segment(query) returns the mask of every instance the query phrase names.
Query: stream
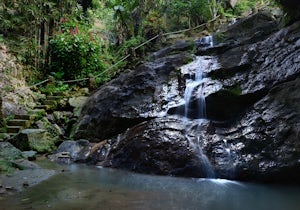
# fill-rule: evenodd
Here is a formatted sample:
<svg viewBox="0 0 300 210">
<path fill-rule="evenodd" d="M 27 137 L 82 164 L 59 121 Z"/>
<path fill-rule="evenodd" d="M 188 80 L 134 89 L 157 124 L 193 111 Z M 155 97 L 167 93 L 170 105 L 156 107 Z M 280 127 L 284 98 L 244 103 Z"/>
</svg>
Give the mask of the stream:
<svg viewBox="0 0 300 210">
<path fill-rule="evenodd" d="M 254 210 L 295 210 L 299 209 L 300 203 L 300 187 L 294 187 L 253 184 L 219 179 L 209 179 L 179 178 L 163 176 L 144 175 L 115 169 L 100 168 L 78 164 L 71 165 L 57 165 L 55 166 L 58 173 L 49 179 L 16 194 L 0 200 L 0 210 L 25 210 L 29 209 L 34 210 L 49 209 L 64 210 L 68 209 L 77 210 L 116 209 L 182 209 L 187 210 L 191 209 L 212 210 Z"/>
</svg>

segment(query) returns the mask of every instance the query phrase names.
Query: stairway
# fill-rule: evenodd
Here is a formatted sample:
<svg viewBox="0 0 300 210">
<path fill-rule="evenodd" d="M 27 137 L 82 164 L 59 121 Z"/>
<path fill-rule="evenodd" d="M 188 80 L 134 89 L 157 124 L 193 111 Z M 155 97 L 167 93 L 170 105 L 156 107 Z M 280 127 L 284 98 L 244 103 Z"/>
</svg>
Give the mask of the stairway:
<svg viewBox="0 0 300 210">
<path fill-rule="evenodd" d="M 6 131 L 9 136 L 13 136 L 17 134 L 18 132 L 22 130 L 30 127 L 33 123 L 36 116 L 32 114 L 25 114 L 21 115 L 15 115 L 14 118 L 8 121 L 7 122 L 7 131 Z"/>
<path fill-rule="evenodd" d="M 74 111 L 75 109 L 72 103 L 70 103 L 69 98 L 83 96 L 89 92 L 85 90 L 81 92 L 79 91 L 74 91 L 74 93 L 69 93 L 67 94 L 63 92 L 51 93 L 47 95 L 43 99 L 39 99 L 36 103 L 36 106 L 31 110 L 24 114 L 15 115 L 13 119 L 7 120 L 5 129 L 0 130 L 0 141 L 10 138 L 14 136 L 24 129 L 31 128 L 35 121 L 41 120 L 41 117 L 48 115 L 46 114 L 51 114 L 55 111 L 70 111 L 70 109 Z"/>
<path fill-rule="evenodd" d="M 50 95 L 45 97 L 47 98 L 38 102 L 34 109 L 27 112 L 29 113 L 25 114 L 19 114 L 15 115 L 13 119 L 8 120 L 6 124 L 6 128 L 4 132 L 0 133 L 0 141 L 2 141 L 4 137 L 5 138 L 9 138 L 14 136 L 20 132 L 21 130 L 26 129 L 31 127 L 35 120 L 40 118 L 40 116 L 44 116 L 48 113 L 58 108 L 58 101 L 64 98 L 64 96 L 60 95 Z"/>
</svg>

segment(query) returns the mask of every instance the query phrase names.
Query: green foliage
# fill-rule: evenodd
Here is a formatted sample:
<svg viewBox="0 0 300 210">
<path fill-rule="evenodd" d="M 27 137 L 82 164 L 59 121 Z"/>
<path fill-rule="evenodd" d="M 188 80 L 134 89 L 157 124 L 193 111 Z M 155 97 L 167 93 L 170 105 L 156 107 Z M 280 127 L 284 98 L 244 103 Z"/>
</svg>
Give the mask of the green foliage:
<svg viewBox="0 0 300 210">
<path fill-rule="evenodd" d="M 145 41 L 145 39 L 141 36 L 135 36 L 137 37 L 133 37 L 125 41 L 125 43 L 120 47 L 118 51 L 118 55 L 124 56 L 128 54 L 132 53 L 134 47 L 136 47 Z M 139 50 L 143 51 L 143 47 Z"/>
<path fill-rule="evenodd" d="M 164 31 L 163 22 L 163 20 L 160 15 L 157 11 L 150 11 L 148 15 L 146 17 L 143 23 L 143 36 L 147 39 L 149 39 L 155 36 L 163 31 Z"/>
<path fill-rule="evenodd" d="M 50 84 L 52 83 L 47 84 L 45 87 L 41 87 L 40 90 L 42 92 L 48 94 L 62 92 L 66 91 L 70 89 L 68 84 L 65 84 L 61 82 L 57 82 L 54 84 Z"/>
<path fill-rule="evenodd" d="M 238 1 L 234 9 L 234 14 L 237 15 L 242 15 L 244 12 L 249 11 L 256 5 L 259 0 L 242 0 Z"/>
<path fill-rule="evenodd" d="M 3 160 L 0 159 L 0 173 L 3 173 L 8 175 L 12 174 L 15 170 L 14 164 L 11 161 Z"/>
<path fill-rule="evenodd" d="M 50 69 L 50 72 L 55 72 L 51 74 L 62 77 L 67 80 L 71 79 L 75 79 L 86 78 L 91 74 L 96 75 L 103 71 L 104 67 L 103 63 L 100 58 L 102 52 L 101 48 L 102 44 L 100 40 L 95 36 L 90 33 L 81 32 L 78 26 L 73 28 L 69 25 L 63 24 L 63 31 L 55 35 L 50 41 L 50 50 L 52 61 Z M 84 31 L 84 28 L 80 29 Z"/>
<path fill-rule="evenodd" d="M 48 51 L 49 36 L 51 37 L 53 30 L 59 20 L 63 17 L 67 19 L 82 19 L 82 12 L 76 1 L 72 0 L 56 1 L 58 0 L 2 0 L 0 3 L 0 34 L 3 34 L 6 43 L 9 47 L 11 53 L 15 54 L 18 59 L 18 61 L 22 63 L 24 67 L 24 74 L 30 82 L 39 81 L 43 78 L 45 72 L 44 70 L 50 59 Z M 31 73 L 33 69 L 35 73 Z"/>
<path fill-rule="evenodd" d="M 228 87 L 228 91 L 237 96 L 240 96 L 242 94 L 242 90 L 240 86 L 241 85 L 236 85 L 234 86 L 233 86 L 229 88 Z"/>
</svg>

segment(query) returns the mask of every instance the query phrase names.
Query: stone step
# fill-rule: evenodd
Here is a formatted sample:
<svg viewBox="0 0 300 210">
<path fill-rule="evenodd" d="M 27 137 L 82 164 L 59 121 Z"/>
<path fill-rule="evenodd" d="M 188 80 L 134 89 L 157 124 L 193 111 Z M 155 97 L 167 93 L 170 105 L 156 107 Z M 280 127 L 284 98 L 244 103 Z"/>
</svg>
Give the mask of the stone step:
<svg viewBox="0 0 300 210">
<path fill-rule="evenodd" d="M 19 131 L 23 129 L 23 127 L 21 126 L 7 126 L 7 133 L 13 134 L 17 134 Z"/>
<path fill-rule="evenodd" d="M 6 133 L 10 138 L 18 134 L 16 133 Z"/>
<path fill-rule="evenodd" d="M 64 92 L 55 92 L 55 94 L 54 92 L 52 96 L 58 96 L 62 97 L 66 96 L 66 93 Z"/>
<path fill-rule="evenodd" d="M 14 119 L 18 119 L 25 120 L 33 121 L 34 120 L 36 116 L 34 115 L 22 114 L 18 114 L 14 116 Z"/>
<path fill-rule="evenodd" d="M 13 136 L 17 134 L 5 133 L 0 133 L 0 139 L 5 140 L 11 138 Z"/>
<path fill-rule="evenodd" d="M 31 122 L 29 120 L 15 119 L 11 119 L 13 120 L 9 120 L 7 123 L 8 126 L 21 126 L 27 128 L 31 125 Z"/>
<path fill-rule="evenodd" d="M 53 106 L 57 106 L 57 102 L 54 100 L 44 100 L 43 103 L 43 105 L 48 105 L 52 107 Z"/>
<path fill-rule="evenodd" d="M 47 100 L 56 100 L 54 101 L 59 100 L 63 98 L 63 96 L 59 96 L 53 95 L 51 96 L 47 96 Z"/>
<path fill-rule="evenodd" d="M 47 105 L 37 105 L 36 104 L 35 109 L 41 109 L 48 110 L 52 107 L 51 106 Z"/>
<path fill-rule="evenodd" d="M 29 111 L 28 112 L 29 115 L 40 116 L 45 116 L 46 114 L 46 110 L 44 109 L 36 109 L 38 108 L 34 109 Z"/>
</svg>

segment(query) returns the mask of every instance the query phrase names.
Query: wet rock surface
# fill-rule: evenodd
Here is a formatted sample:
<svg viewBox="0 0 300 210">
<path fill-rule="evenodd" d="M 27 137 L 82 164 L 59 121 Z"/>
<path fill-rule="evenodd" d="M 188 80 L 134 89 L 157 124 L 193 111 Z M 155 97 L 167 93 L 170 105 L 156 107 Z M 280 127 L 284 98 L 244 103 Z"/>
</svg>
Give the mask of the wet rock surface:
<svg viewBox="0 0 300 210">
<path fill-rule="evenodd" d="M 298 178 L 300 169 L 300 95 L 299 91 L 300 85 L 300 77 L 295 80 L 279 85 L 270 91 L 268 95 L 254 105 L 253 109 L 245 115 L 241 121 L 241 125 L 236 127 L 242 132 L 239 132 L 244 141 L 245 147 L 239 151 L 239 159 L 237 165 L 237 176 L 248 179 L 259 179 L 265 181 L 288 182 L 299 182 Z M 236 138 L 230 138 L 234 141 Z"/>
<path fill-rule="evenodd" d="M 239 33 L 245 26 L 241 23 L 231 27 L 243 27 L 241 28 L 230 28 L 232 37 L 237 36 L 238 44 L 232 44 L 232 40 L 223 43 L 224 48 L 220 51 L 220 46 L 214 47 L 205 52 L 217 57 L 219 66 L 206 72 L 206 82 L 203 86 L 206 98 L 207 116 L 209 121 L 203 124 L 197 119 L 186 119 L 182 117 L 184 110 L 183 96 L 186 76 L 194 77 L 176 69 L 190 57 L 179 54 L 157 59 L 152 62 L 142 65 L 133 71 L 123 75 L 101 88 L 93 95 L 89 99 L 83 109 L 77 129 L 77 138 L 83 138 L 100 143 L 91 151 L 90 160 L 103 166 L 119 168 L 145 173 L 193 177 L 216 177 L 242 180 L 299 183 L 300 167 L 300 95 L 299 91 L 300 51 L 299 45 L 300 35 L 300 21 L 277 32 L 273 32 L 274 20 L 263 14 L 261 26 L 261 30 L 267 29 L 262 34 L 254 39 L 245 36 L 242 41 Z M 195 93 L 191 103 L 196 103 L 199 97 Z"/>
<path fill-rule="evenodd" d="M 122 134 L 108 141 L 109 147 L 103 147 L 96 153 L 107 153 L 108 155 L 97 160 L 102 162 L 103 166 L 131 170 L 136 172 L 154 174 L 193 177 L 206 177 L 207 173 L 204 160 L 199 158 L 198 149 L 194 141 L 188 141 L 190 140 L 185 136 L 193 136 L 193 140 L 196 138 L 192 133 L 187 133 L 187 127 L 199 126 L 197 122 L 190 122 L 187 124 L 182 119 L 175 117 L 162 117 L 141 123 L 129 129 Z M 205 130 L 203 126 L 203 133 L 207 132 L 207 125 Z M 210 147 L 203 142 L 203 147 Z"/>
<path fill-rule="evenodd" d="M 149 118 L 157 117 L 164 110 L 164 106 L 169 100 L 169 95 L 163 95 L 164 89 L 164 85 L 173 80 L 178 80 L 178 74 L 180 73 L 176 68 L 191 60 L 193 56 L 186 54 L 177 54 L 158 59 L 153 62 L 149 62 L 141 65 L 135 70 L 121 76 L 105 85 L 97 91 L 89 98 L 82 111 L 74 138 L 80 138 L 87 139 L 98 142 L 121 132 Z"/>
<path fill-rule="evenodd" d="M 89 141 L 85 140 L 80 140 L 74 141 L 69 140 L 65 141 L 61 144 L 60 145 L 56 151 L 55 154 L 49 156 L 50 160 L 60 163 L 64 163 L 68 164 L 74 162 L 86 162 L 89 157 L 92 146 L 92 145 Z"/>
</svg>

